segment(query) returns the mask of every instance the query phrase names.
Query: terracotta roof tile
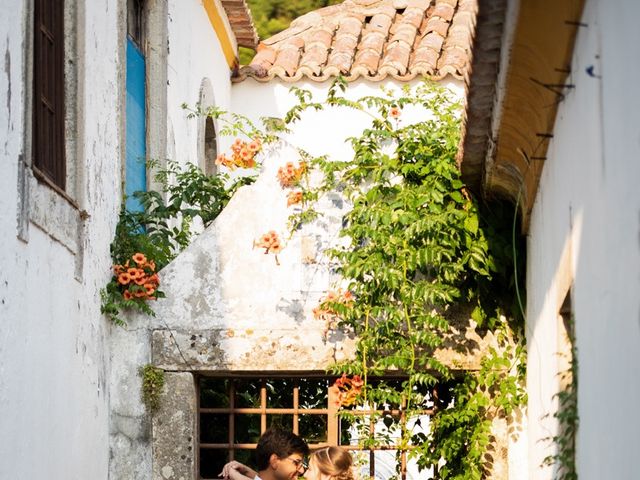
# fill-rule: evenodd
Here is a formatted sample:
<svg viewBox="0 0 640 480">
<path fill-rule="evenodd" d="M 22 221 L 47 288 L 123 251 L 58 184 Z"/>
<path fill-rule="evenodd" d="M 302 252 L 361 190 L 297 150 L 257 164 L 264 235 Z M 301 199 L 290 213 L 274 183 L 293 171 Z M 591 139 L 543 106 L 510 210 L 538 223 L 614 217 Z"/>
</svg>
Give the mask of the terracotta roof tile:
<svg viewBox="0 0 640 480">
<path fill-rule="evenodd" d="M 408 8 L 416 7 L 422 9 L 424 12 L 430 6 L 431 2 L 430 0 L 410 0 L 407 5 L 407 9 Z"/>
<path fill-rule="evenodd" d="M 441 2 L 437 4 L 433 10 L 432 15 L 439 17 L 447 21 L 451 21 L 453 18 L 455 10 L 453 6 L 445 3 Z"/>
<path fill-rule="evenodd" d="M 245 0 L 221 0 L 221 2 L 238 45 L 244 47 L 251 48 L 255 48 L 258 43 L 258 36 L 248 7 Z"/>
<path fill-rule="evenodd" d="M 371 80 L 382 80 L 388 76 L 405 81 L 422 74 L 438 80 L 448 75 L 460 79 L 465 78 L 469 66 L 477 0 L 347 0 L 340 4 L 313 11 L 294 20 L 288 29 L 261 42 L 256 55 L 250 65 L 242 67 L 234 81 L 240 81 L 250 76 L 260 81 L 268 81 L 276 77 L 292 82 L 305 77 L 317 81 L 322 81 L 341 74 L 349 81 L 362 77 Z"/>
</svg>

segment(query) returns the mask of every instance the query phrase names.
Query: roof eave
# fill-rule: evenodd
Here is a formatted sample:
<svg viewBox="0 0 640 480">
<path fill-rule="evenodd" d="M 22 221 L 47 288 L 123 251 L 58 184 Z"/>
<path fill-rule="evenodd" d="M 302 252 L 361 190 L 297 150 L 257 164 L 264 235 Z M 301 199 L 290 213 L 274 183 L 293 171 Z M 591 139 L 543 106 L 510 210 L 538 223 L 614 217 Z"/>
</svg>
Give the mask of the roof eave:
<svg viewBox="0 0 640 480">
<path fill-rule="evenodd" d="M 476 39 L 468 85 L 468 98 L 464 133 L 461 145 L 460 159 L 463 177 L 472 188 L 486 197 L 506 197 L 519 206 L 523 231 L 527 230 L 548 146 L 552 136 L 558 106 L 568 89 L 567 82 L 575 39 L 581 16 L 584 0 L 575 0 L 559 3 L 553 0 L 520 3 L 503 0 L 480 0 Z M 498 49 L 493 49 L 496 35 L 502 39 Z M 501 30 L 496 25 L 501 17 Z"/>
<path fill-rule="evenodd" d="M 225 12 L 238 46 L 255 49 L 258 43 L 258 36 L 257 31 L 254 25 L 250 10 L 245 0 L 219 0 Z"/>
</svg>

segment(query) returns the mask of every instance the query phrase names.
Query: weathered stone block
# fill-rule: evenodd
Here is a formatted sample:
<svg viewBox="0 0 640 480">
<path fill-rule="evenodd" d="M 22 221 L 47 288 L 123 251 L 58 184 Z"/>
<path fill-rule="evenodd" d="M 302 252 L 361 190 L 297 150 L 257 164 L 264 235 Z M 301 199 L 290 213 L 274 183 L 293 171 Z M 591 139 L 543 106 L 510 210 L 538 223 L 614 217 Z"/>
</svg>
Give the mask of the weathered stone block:
<svg viewBox="0 0 640 480">
<path fill-rule="evenodd" d="M 167 373 L 165 375 L 165 387 L 162 395 L 160 408 L 153 418 L 152 425 L 153 447 L 153 480 L 191 480 L 196 478 L 195 448 L 196 444 L 196 416 L 197 412 L 196 391 L 193 375 L 189 373 Z"/>
</svg>

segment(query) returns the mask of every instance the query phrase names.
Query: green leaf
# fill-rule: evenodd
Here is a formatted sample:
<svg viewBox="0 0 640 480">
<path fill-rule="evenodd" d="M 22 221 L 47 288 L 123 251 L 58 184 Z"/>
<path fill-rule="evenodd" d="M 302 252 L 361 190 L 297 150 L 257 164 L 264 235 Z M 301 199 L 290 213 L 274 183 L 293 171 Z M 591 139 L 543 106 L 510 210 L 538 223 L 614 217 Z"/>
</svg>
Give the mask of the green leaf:
<svg viewBox="0 0 640 480">
<path fill-rule="evenodd" d="M 470 215 L 465 219 L 464 223 L 465 229 L 474 235 L 477 234 L 479 225 L 478 217 L 474 215 Z"/>
</svg>

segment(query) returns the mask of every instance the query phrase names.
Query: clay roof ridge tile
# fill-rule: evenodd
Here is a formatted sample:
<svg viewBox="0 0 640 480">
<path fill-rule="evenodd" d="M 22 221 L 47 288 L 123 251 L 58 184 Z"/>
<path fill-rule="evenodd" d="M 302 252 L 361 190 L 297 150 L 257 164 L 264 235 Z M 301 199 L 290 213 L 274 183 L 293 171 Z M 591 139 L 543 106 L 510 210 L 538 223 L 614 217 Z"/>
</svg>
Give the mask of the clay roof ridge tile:
<svg viewBox="0 0 640 480">
<path fill-rule="evenodd" d="M 404 75 L 408 69 L 411 50 L 411 46 L 403 41 L 395 41 L 390 43 L 388 48 L 383 57 L 379 71 L 386 72 L 396 71 Z"/>
<path fill-rule="evenodd" d="M 427 8 L 431 5 L 431 0 L 409 0 L 408 4 L 407 5 L 407 9 L 412 8 L 419 8 L 426 12 Z"/>
<path fill-rule="evenodd" d="M 463 26 L 467 28 L 471 28 L 474 24 L 475 16 L 472 12 L 462 12 L 458 11 L 454 16 L 451 22 L 454 25 L 459 26 Z"/>
<path fill-rule="evenodd" d="M 459 8 L 459 4 L 458 0 L 436 0 L 435 4 L 436 6 L 440 4 L 447 4 L 455 8 Z"/>
<path fill-rule="evenodd" d="M 425 48 L 429 48 L 437 52 L 441 51 L 443 47 L 445 39 L 442 36 L 435 32 L 430 32 L 420 38 L 418 43 L 415 49 L 418 50 Z"/>
<path fill-rule="evenodd" d="M 358 52 L 354 61 L 354 64 L 351 70 L 354 74 L 358 72 L 366 72 L 367 75 L 371 75 L 376 72 L 380 63 L 381 56 L 379 52 L 370 49 Z"/>
<path fill-rule="evenodd" d="M 355 52 L 353 65 L 351 72 L 354 77 L 362 76 L 370 79 L 377 74 L 379 68 L 383 60 L 385 51 L 387 48 L 396 11 L 391 5 L 385 4 L 383 8 L 379 8 L 371 18 L 363 31 Z"/>
<path fill-rule="evenodd" d="M 299 63 L 299 67 L 307 66 L 315 69 L 315 67 L 321 68 L 326 62 L 328 57 L 328 51 L 325 49 L 318 48 L 316 49 L 310 49 L 305 51 Z"/>
<path fill-rule="evenodd" d="M 323 66 L 327 63 L 334 35 L 334 31 L 328 29 L 323 26 L 320 26 L 312 31 L 307 37 L 299 61 L 298 70 L 309 76 L 316 76 L 321 75 Z"/>
<path fill-rule="evenodd" d="M 290 83 L 305 76 L 314 81 L 323 81 L 333 76 L 343 75 L 347 81 L 362 77 L 374 81 L 389 77 L 404 81 L 420 75 L 440 80 L 449 74 L 461 80 L 467 72 L 472 41 L 471 37 L 475 21 L 475 0 L 347 0 L 341 4 L 317 10 L 318 15 L 305 15 L 273 41 L 273 37 L 261 45 L 263 50 L 255 57 L 250 69 L 241 68 L 238 78 L 252 77 L 261 82 L 277 77 Z"/>
<path fill-rule="evenodd" d="M 380 14 L 373 15 L 368 23 L 365 24 L 365 30 L 373 32 L 380 32 L 386 34 L 389 30 L 393 22 L 393 19 L 387 15 L 379 13 Z"/>
<path fill-rule="evenodd" d="M 311 77 L 320 75 L 322 72 L 322 66 L 318 64 L 307 64 L 303 65 L 300 65 L 297 71 L 300 75 L 305 76 Z"/>
<path fill-rule="evenodd" d="M 439 3 L 435 5 L 433 10 L 432 15 L 444 19 L 442 20 L 451 21 L 454 16 L 455 11 L 454 7 L 448 4 L 443 3 Z"/>
<path fill-rule="evenodd" d="M 378 52 L 378 54 L 381 54 L 387 41 L 388 37 L 380 32 L 377 31 L 373 32 L 369 32 L 362 37 L 358 45 L 358 48 L 356 54 L 360 51 L 372 50 Z"/>
<path fill-rule="evenodd" d="M 307 25 L 296 27 L 295 29 L 291 27 L 269 38 L 262 41 L 261 43 L 268 46 L 277 44 L 286 40 L 290 38 L 295 38 L 295 36 L 303 32 L 308 30 L 313 27 Z"/>
<path fill-rule="evenodd" d="M 409 24 L 413 26 L 418 29 L 422 25 L 425 14 L 424 10 L 418 9 L 413 9 L 411 10 L 407 9 L 401 20 L 401 24 Z"/>
</svg>

